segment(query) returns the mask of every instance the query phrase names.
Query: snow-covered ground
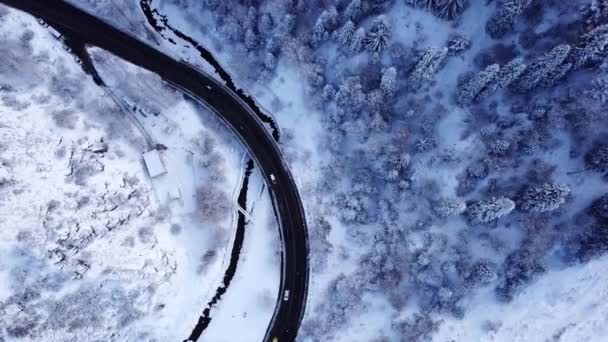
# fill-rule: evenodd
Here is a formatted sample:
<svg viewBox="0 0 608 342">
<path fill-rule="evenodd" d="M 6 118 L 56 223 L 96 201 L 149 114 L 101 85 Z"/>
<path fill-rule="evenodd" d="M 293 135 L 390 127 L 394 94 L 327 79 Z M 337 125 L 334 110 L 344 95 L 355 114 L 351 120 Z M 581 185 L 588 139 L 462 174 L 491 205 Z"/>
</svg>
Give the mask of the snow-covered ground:
<svg viewBox="0 0 608 342">
<path fill-rule="evenodd" d="M 2 69 L 0 116 L 0 330 L 0 340 L 43 341 L 103 340 L 107 341 L 180 340 L 188 336 L 204 307 L 220 284 L 229 258 L 230 244 L 236 223 L 236 200 L 241 181 L 243 150 L 213 115 L 161 83 L 158 79 L 99 50 L 91 50 L 93 56 L 106 63 L 97 63 L 102 76 L 110 86 L 109 90 L 98 88 L 55 38 L 30 16 L 2 7 L 0 21 L 2 45 L 8 52 L 7 67 Z M 278 276 L 275 251 L 271 247 L 277 238 L 271 210 L 263 207 L 269 200 L 263 196 L 256 210 L 259 234 L 248 233 L 243 261 L 268 274 L 267 281 L 258 282 L 260 294 L 252 295 L 251 317 L 266 321 L 273 310 Z M 141 154 L 153 150 L 157 145 L 166 173 L 151 179 Z M 234 284 L 249 282 L 248 276 L 256 278 L 256 270 L 246 270 Z M 25 32 L 32 32 L 28 38 L 17 39 Z M 247 324 L 266 329 L 257 322 Z M 134 105 L 143 110 L 130 112 Z"/>
<path fill-rule="evenodd" d="M 243 330 L 247 331 L 249 338 L 256 340 L 263 337 L 273 312 L 279 284 L 279 257 L 277 253 L 278 230 L 266 189 L 259 173 L 255 172 L 250 179 L 248 194 L 248 204 L 253 220 L 247 224 L 245 238 L 235 277 L 226 293 L 211 312 L 211 324 L 204 334 L 205 339 L 221 341 L 237 340 Z M 242 172 L 245 167 L 244 163 L 233 160 L 223 161 L 244 154 L 244 149 L 233 141 L 226 128 L 210 113 L 200 108 L 193 108 L 193 104 L 182 99 L 160 111 L 158 116 L 138 117 L 138 121 L 150 133 L 154 143 L 160 143 L 170 148 L 161 155 L 172 158 L 167 164 L 169 170 L 181 170 L 180 177 L 156 185 L 157 189 L 167 192 L 166 187 L 179 185 L 186 210 L 196 210 L 196 185 L 183 186 L 182 179 L 189 180 L 201 178 L 198 182 L 223 183 L 225 177 L 228 184 L 242 183 Z M 146 73 L 97 49 L 93 54 L 100 67 L 102 77 L 111 89 L 116 89 L 117 98 L 135 97 L 138 90 L 131 88 L 134 84 L 133 79 L 145 80 Z M 236 214 L 229 220 L 214 222 L 229 230 L 236 225 Z M 220 135 L 219 141 L 212 144 L 217 150 L 210 149 L 204 137 Z M 150 90 L 145 90 L 152 82 L 141 81 L 139 93 L 150 94 Z M 231 197 L 231 212 L 235 213 L 238 190 Z M 243 327 L 233 330 L 235 336 L 226 334 L 226 326 Z M 222 270 L 226 269 L 229 256 L 228 252 L 223 259 Z M 157 94 L 154 99 L 166 106 L 167 102 L 161 100 L 163 95 Z M 206 284 L 221 285 L 221 277 Z M 192 125 L 202 119 L 207 127 Z M 154 86 L 162 88 L 161 80 L 155 80 Z M 223 163 L 240 166 L 225 169 Z M 225 245 L 230 248 L 234 243 L 231 238 Z M 143 106 L 155 106 L 148 101 L 143 101 Z M 210 126 L 216 131 L 210 132 Z"/>
<path fill-rule="evenodd" d="M 252 220 L 248 222 L 245 228 L 245 237 L 236 273 L 227 292 L 223 296 L 221 301 L 211 310 L 212 321 L 200 339 L 204 340 L 222 342 L 241 341 L 262 341 L 275 308 L 280 278 L 280 261 L 278 228 L 268 193 L 259 172 L 254 171 L 250 179 L 248 194 L 248 210 Z"/>
<path fill-rule="evenodd" d="M 546 341 L 605 341 L 608 334 L 606 323 L 608 308 L 605 304 L 608 299 L 608 279 L 605 270 L 608 263 L 608 257 L 604 256 L 580 267 L 555 270 L 547 274 L 527 288 L 509 305 L 508 309 L 494 301 L 491 291 L 479 292 L 468 304 L 470 311 L 464 321 L 447 317 L 432 341 L 442 342 L 447 341 Z"/>
</svg>

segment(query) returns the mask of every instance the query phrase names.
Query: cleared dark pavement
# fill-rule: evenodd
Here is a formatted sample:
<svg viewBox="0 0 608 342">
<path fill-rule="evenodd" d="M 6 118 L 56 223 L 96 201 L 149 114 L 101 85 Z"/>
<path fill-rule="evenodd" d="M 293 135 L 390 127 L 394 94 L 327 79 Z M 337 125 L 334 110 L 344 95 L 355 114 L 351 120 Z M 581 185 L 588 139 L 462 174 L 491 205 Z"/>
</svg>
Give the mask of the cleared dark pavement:
<svg viewBox="0 0 608 342">
<path fill-rule="evenodd" d="M 248 106 L 226 87 L 207 75 L 169 56 L 91 15 L 69 4 L 59 0 L 0 0 L 0 2 L 42 18 L 50 24 L 72 37 L 89 45 L 96 46 L 112 53 L 125 60 L 157 74 L 167 82 L 182 90 L 198 101 L 207 105 L 228 125 L 245 146 L 260 169 L 269 187 L 273 204 L 278 220 L 283 247 L 282 256 L 281 283 L 274 314 L 267 331 L 265 341 L 272 341 L 276 336 L 279 342 L 294 340 L 303 317 L 306 301 L 309 272 L 308 261 L 308 237 L 304 211 L 296 185 L 281 151 L 271 135 Z M 255 286 L 257 279 L 251 279 L 251 286 Z M 289 291 L 288 299 L 284 298 L 285 291 Z"/>
</svg>

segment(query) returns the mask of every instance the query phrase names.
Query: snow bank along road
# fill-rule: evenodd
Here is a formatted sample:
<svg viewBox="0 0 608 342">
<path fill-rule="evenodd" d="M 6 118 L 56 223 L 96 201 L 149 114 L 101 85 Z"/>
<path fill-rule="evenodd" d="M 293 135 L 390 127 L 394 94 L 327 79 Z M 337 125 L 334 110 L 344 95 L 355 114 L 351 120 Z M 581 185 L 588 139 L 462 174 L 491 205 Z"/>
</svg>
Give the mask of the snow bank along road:
<svg viewBox="0 0 608 342">
<path fill-rule="evenodd" d="M 304 210 L 293 178 L 278 146 L 272 136 L 252 110 L 229 89 L 209 76 L 169 56 L 74 6 L 59 0 L 0 0 L 4 4 L 42 18 L 56 28 L 83 42 L 106 50 L 130 62 L 157 74 L 167 82 L 208 106 L 228 125 L 244 144 L 260 169 L 269 187 L 274 208 L 278 219 L 282 244 L 282 258 L 281 283 L 274 314 L 265 336 L 265 341 L 294 341 L 304 313 L 307 294 L 309 272 L 308 267 L 308 238 Z"/>
</svg>

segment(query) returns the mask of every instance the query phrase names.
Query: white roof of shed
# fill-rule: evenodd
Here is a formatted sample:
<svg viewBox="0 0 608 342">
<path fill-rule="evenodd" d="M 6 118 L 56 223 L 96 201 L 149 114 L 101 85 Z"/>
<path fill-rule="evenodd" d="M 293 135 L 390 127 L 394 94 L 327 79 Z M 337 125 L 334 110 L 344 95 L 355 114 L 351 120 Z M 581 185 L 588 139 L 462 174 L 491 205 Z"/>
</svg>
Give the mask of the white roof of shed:
<svg viewBox="0 0 608 342">
<path fill-rule="evenodd" d="M 162 161 L 158 150 L 151 150 L 142 154 L 146 167 L 151 178 L 155 178 L 164 174 L 167 172 Z"/>
</svg>

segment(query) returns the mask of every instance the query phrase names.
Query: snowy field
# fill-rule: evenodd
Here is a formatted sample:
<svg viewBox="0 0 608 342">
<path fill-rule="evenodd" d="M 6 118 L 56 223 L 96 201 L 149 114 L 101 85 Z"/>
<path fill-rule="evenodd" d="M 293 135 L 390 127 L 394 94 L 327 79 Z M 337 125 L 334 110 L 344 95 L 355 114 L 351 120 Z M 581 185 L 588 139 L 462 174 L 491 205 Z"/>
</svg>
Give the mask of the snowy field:
<svg viewBox="0 0 608 342">
<path fill-rule="evenodd" d="M 56 39 L 32 17 L 0 7 L 1 45 L 7 59 L 2 72 L 0 117 L 0 243 L 0 341 L 173 341 L 187 337 L 205 306 L 220 285 L 228 262 L 236 221 L 236 201 L 242 180 L 244 150 L 211 113 L 164 85 L 158 79 L 99 50 L 91 50 L 93 57 L 100 59 L 98 70 L 110 88 L 98 88 Z M 263 336 L 266 326 L 258 321 L 268 321 L 274 307 L 278 274 L 277 256 L 272 247 L 278 238 L 267 196 L 257 178 L 255 218 L 259 225 L 250 224 L 260 233 L 248 233 L 242 262 L 253 266 L 238 274 L 237 298 L 251 300 L 251 319 L 239 323 L 257 328 Z M 152 178 L 141 155 L 161 145 L 160 155 L 165 173 Z M 254 291 L 247 286 L 248 276 L 256 277 L 258 271 L 268 275 L 267 281 L 260 282 Z"/>
</svg>

